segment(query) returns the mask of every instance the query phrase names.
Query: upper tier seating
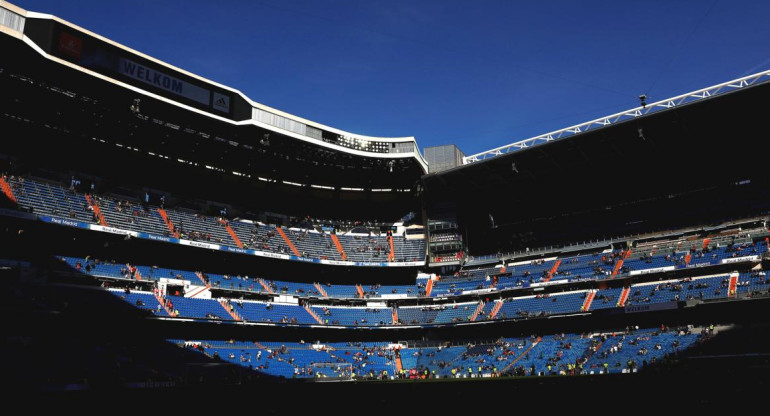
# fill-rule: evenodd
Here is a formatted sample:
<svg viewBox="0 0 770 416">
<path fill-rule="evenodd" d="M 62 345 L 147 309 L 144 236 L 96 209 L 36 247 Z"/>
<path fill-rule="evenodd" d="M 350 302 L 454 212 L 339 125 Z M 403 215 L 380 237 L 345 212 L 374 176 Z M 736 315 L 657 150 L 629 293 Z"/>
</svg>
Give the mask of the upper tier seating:
<svg viewBox="0 0 770 416">
<path fill-rule="evenodd" d="M 98 203 L 100 207 L 100 211 L 103 215 L 107 224 L 112 227 L 139 232 L 144 232 L 159 235 L 169 236 L 169 230 L 157 210 L 140 204 L 131 203 L 127 201 L 118 201 L 97 196 L 95 199 Z"/>
<path fill-rule="evenodd" d="M 108 226 L 121 229 L 183 239 L 237 247 L 238 243 L 230 234 L 226 227 L 230 226 L 244 248 L 282 254 L 294 254 L 282 236 L 278 235 L 274 226 L 251 222 L 234 221 L 179 209 L 166 209 L 165 213 L 173 226 L 173 233 L 156 207 L 134 202 L 102 196 L 90 195 L 92 205 L 96 205 Z M 8 181 L 20 207 L 30 208 L 37 214 L 80 221 L 87 223 L 99 223 L 84 194 L 77 193 L 61 186 L 19 177 L 10 177 Z M 338 238 L 346 253 L 348 261 L 381 263 L 388 262 L 389 245 L 386 236 L 372 234 L 368 236 L 339 234 Z M 287 236 L 302 257 L 326 260 L 343 260 L 340 254 L 328 233 L 320 233 L 314 230 L 284 229 Z M 423 239 L 407 240 L 402 236 L 398 235 L 393 237 L 396 262 L 406 262 L 423 261 L 425 257 L 425 243 Z"/>
<path fill-rule="evenodd" d="M 94 217 L 93 211 L 90 210 L 84 195 L 75 193 L 62 187 L 11 176 L 8 181 L 19 205 L 23 207 L 33 207 L 35 213 L 80 221 L 93 223 L 97 222 Z"/>
</svg>

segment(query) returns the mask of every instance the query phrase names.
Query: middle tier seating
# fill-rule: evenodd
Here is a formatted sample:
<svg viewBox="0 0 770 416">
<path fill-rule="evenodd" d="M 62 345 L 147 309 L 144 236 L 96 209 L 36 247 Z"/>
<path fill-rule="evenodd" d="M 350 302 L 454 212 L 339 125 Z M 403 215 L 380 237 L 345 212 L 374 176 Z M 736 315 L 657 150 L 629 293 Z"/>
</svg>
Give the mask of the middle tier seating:
<svg viewBox="0 0 770 416">
<path fill-rule="evenodd" d="M 758 261 L 759 255 L 767 251 L 767 245 L 763 240 L 755 243 L 746 243 L 671 254 L 644 254 L 627 258 L 623 264 L 623 272 L 618 276 L 612 276 L 603 265 L 611 264 L 609 253 L 599 253 L 554 260 L 526 262 L 505 267 L 495 267 L 466 271 L 457 276 L 445 276 L 434 283 L 431 297 L 453 296 L 471 293 L 475 291 L 497 291 L 528 287 L 543 283 L 552 274 L 549 284 L 588 279 L 581 274 L 572 274 L 588 268 L 598 268 L 605 271 L 590 277 L 596 280 L 610 279 L 655 271 L 662 272 L 679 268 L 700 268 L 735 260 Z M 216 288 L 262 293 L 285 294 L 303 298 L 324 298 L 355 299 L 360 298 L 358 287 L 353 285 L 314 284 L 264 280 L 252 276 L 205 273 L 136 265 L 137 275 L 125 274 L 126 265 L 117 265 L 92 259 L 61 257 L 64 261 L 81 272 L 101 277 L 155 280 L 161 277 L 189 280 L 193 285 L 209 285 Z M 422 280 L 412 285 L 367 285 L 361 287 L 363 295 L 370 299 L 408 297 L 413 298 L 425 296 L 425 284 Z M 619 291 L 613 290 L 606 293 L 599 291 L 591 305 L 593 309 L 614 307 L 619 299 Z M 688 291 L 681 296 L 682 300 L 688 296 L 701 297 L 700 290 L 693 294 Z M 507 306 L 499 312 L 510 317 L 511 305 Z M 641 301 L 632 293 L 628 302 L 635 303 Z M 491 306 L 486 306 L 481 319 L 491 311 Z M 713 297 L 714 293 L 703 293 L 705 300 Z M 749 291 L 741 286 L 741 293 Z M 661 264 L 669 264 L 665 268 L 661 268 Z M 319 286 L 326 295 L 318 291 Z M 757 290 L 763 289 L 761 284 Z"/>
<path fill-rule="evenodd" d="M 624 305 L 618 305 L 623 288 L 561 292 L 540 295 L 512 297 L 490 301 L 485 303 L 471 302 L 418 306 L 403 305 L 396 307 L 397 325 L 449 325 L 489 320 L 493 310 L 497 311 L 493 320 L 519 319 L 534 319 L 557 315 L 566 315 L 590 312 L 595 310 L 633 305 L 702 300 L 729 299 L 730 274 L 708 276 L 633 284 L 628 289 L 628 298 Z M 326 305 L 316 304 L 305 307 L 297 303 L 285 303 L 225 298 L 219 299 L 189 298 L 175 294 L 160 298 L 174 317 L 194 319 L 233 321 L 239 319 L 256 323 L 306 325 L 326 325 L 350 327 L 371 327 L 394 326 L 393 309 L 385 307 Z M 109 274 L 117 279 L 130 280 L 138 267 L 97 263 L 91 260 L 84 265 L 76 259 L 64 258 L 68 264 L 74 263 L 74 268 L 91 275 Z M 770 294 L 770 282 L 763 271 L 737 274 L 737 296 L 746 297 Z M 163 316 L 163 308 L 151 292 L 147 295 L 133 291 L 125 295 L 121 289 L 109 289 L 114 293 L 138 308 L 151 310 L 159 316 Z M 227 309 L 232 308 L 233 315 Z"/>
</svg>

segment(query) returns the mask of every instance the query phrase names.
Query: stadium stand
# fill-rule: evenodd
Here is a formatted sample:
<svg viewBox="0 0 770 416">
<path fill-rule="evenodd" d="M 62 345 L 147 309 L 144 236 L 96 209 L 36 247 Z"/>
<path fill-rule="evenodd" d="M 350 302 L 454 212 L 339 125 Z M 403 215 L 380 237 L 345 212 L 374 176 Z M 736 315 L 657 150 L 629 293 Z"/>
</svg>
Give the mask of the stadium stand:
<svg viewBox="0 0 770 416">
<path fill-rule="evenodd" d="M 317 373 L 319 363 L 328 365 L 338 374 L 349 368 L 354 369 L 345 377 L 367 379 L 394 379 L 467 378 L 498 377 L 504 375 L 533 376 L 620 373 L 631 373 L 686 350 L 709 335 L 707 329 L 690 327 L 668 328 L 664 326 L 657 329 L 638 329 L 616 332 L 601 332 L 588 335 L 563 334 L 524 338 L 502 338 L 494 342 L 470 342 L 464 346 L 410 347 L 401 343 L 376 343 L 358 342 L 313 344 L 202 340 L 168 340 L 183 348 L 188 348 L 217 359 L 283 378 L 323 378 L 329 375 Z M 397 354 L 402 363 L 402 369 L 397 368 Z"/>
<path fill-rule="evenodd" d="M 492 301 L 456 302 L 425 306 L 395 305 L 394 309 L 381 307 L 323 304 L 323 298 L 313 284 L 268 281 L 260 280 L 268 290 L 253 283 L 253 279 L 238 277 L 239 283 L 258 287 L 260 295 L 273 295 L 290 294 L 299 300 L 294 303 L 249 300 L 229 297 L 225 294 L 217 300 L 184 297 L 191 294 L 198 295 L 204 291 L 196 288 L 203 284 L 210 288 L 221 287 L 225 275 L 198 274 L 193 272 L 126 264 L 118 264 L 85 258 L 59 257 L 72 270 L 89 276 L 115 279 L 119 282 L 144 280 L 150 284 L 163 277 L 182 281 L 187 280 L 191 285 L 188 292 L 165 296 L 155 303 L 164 305 L 174 312 L 173 317 L 209 320 L 243 320 L 256 323 L 304 325 L 326 325 L 346 327 L 386 327 L 396 325 L 450 325 L 495 320 L 546 318 L 550 316 L 582 313 L 630 305 L 723 299 L 731 298 L 729 287 L 731 276 L 736 276 L 736 295 L 762 295 L 768 293 L 770 285 L 762 271 L 694 277 L 637 283 L 625 288 L 555 292 L 533 295 L 500 298 Z M 326 289 L 334 296 L 335 291 L 352 294 L 354 287 L 329 285 Z M 621 305 L 621 295 L 628 292 L 626 301 Z M 124 299 L 139 307 L 134 298 Z M 311 300 L 313 304 L 302 304 Z M 394 312 L 398 322 L 393 320 Z"/>
<path fill-rule="evenodd" d="M 98 210 L 104 218 L 104 225 L 132 231 L 196 241 L 219 244 L 235 248 L 248 248 L 282 254 L 289 254 L 295 251 L 298 256 L 316 259 L 341 261 L 342 258 L 329 233 L 320 233 L 316 230 L 288 229 L 277 229 L 269 225 L 251 222 L 230 221 L 223 217 L 214 217 L 183 210 L 158 207 L 102 196 L 90 196 L 78 193 L 73 190 L 38 180 L 9 176 L 8 182 L 20 208 L 42 215 L 98 224 L 101 218 L 94 210 Z M 393 236 L 394 252 L 391 257 L 388 241 L 385 236 L 373 234 L 366 235 L 351 233 L 336 236 L 343 248 L 348 261 L 377 263 L 388 262 L 419 262 L 425 259 L 425 240 L 408 240 L 401 236 Z M 276 236 L 276 232 L 287 236 L 285 241 Z"/>
<path fill-rule="evenodd" d="M 534 286 L 544 282 L 551 284 L 594 280 L 598 281 L 651 273 L 663 273 L 676 270 L 695 269 L 735 262 L 757 262 L 767 251 L 767 243 L 763 241 L 732 244 L 722 247 L 712 241 L 704 248 L 670 254 L 641 255 L 637 260 L 632 256 L 624 260 L 624 269 L 614 276 L 610 271 L 612 262 L 611 257 L 630 256 L 628 251 L 614 251 L 611 256 L 605 253 L 598 253 L 545 261 L 538 260 L 500 267 L 496 267 L 462 271 L 456 276 L 445 276 L 433 284 L 431 297 L 456 296 L 493 289 L 497 292 Z M 196 283 L 201 281 L 216 288 L 239 290 L 251 292 L 288 294 L 303 298 L 318 297 L 353 299 L 362 297 L 369 298 L 422 297 L 426 293 L 418 280 L 414 286 L 368 285 L 359 292 L 357 286 L 323 284 L 324 296 L 314 284 L 264 280 L 244 275 L 233 276 L 220 274 L 204 273 L 199 278 L 194 272 L 160 269 L 153 267 L 140 267 L 140 276 L 173 276 Z M 79 260 L 82 267 L 85 259 L 64 258 L 73 267 Z M 604 293 L 598 293 L 597 298 L 603 306 L 607 304 Z M 116 276 L 107 272 L 103 277 Z M 89 272 L 94 263 L 84 271 Z M 588 275 L 583 274 L 588 269 Z"/>
<path fill-rule="evenodd" d="M 43 13 L 31 14 L 0 1 L 0 46 L 9 58 L 0 62 L 0 130 L 8 133 L 0 153 L 0 185 L 1 304 L 6 317 L 4 339 L 13 370 L 6 375 L 10 384 L 42 393 L 78 390 L 97 395 L 120 386 L 119 395 L 146 406 L 142 412 L 164 410 L 138 397 L 140 389 L 180 388 L 183 400 L 161 393 L 166 404 L 214 402 L 227 412 L 230 398 L 246 397 L 257 411 L 272 413 L 267 406 L 374 410 L 386 395 L 404 407 L 411 396 L 424 411 L 435 412 L 437 403 L 471 403 L 516 404 L 519 385 L 476 396 L 469 382 L 435 395 L 398 380 L 519 378 L 552 404 L 573 402 L 564 397 L 574 389 L 553 380 L 572 379 L 586 392 L 576 403 L 618 410 L 656 401 L 657 395 L 675 396 L 683 410 L 697 397 L 659 387 L 654 372 L 682 358 L 683 367 L 744 360 L 752 377 L 766 364 L 768 342 L 733 342 L 728 336 L 708 354 L 714 333 L 744 325 L 753 337 L 770 297 L 767 183 L 763 170 L 764 142 L 756 140 L 750 153 L 738 141 L 720 147 L 718 160 L 741 161 L 729 168 L 703 168 L 715 151 L 702 140 L 757 136 L 765 106 L 770 71 L 673 101 L 589 124 L 529 144 L 463 159 L 464 163 L 441 173 L 429 172 L 414 138 L 378 138 L 347 133 L 253 102 L 238 91 L 176 68 Z M 315 390 L 315 397 L 296 387 L 313 380 L 363 381 L 349 385 L 404 386 L 401 391 Z M 592 383 L 637 372 L 649 375 L 654 394 L 631 388 L 612 392 Z M 720 382 L 719 400 L 760 397 L 730 392 L 734 384 Z M 272 384 L 295 401 L 283 400 L 266 388 L 274 378 L 299 380 Z M 185 90 L 163 88 L 163 81 L 183 84 Z M 659 154 L 661 169 L 650 168 L 648 161 Z M 609 406 L 607 396 L 620 398 L 622 406 Z M 148 77 L 130 75 L 129 68 L 137 68 Z M 714 378 L 730 373 L 707 368 Z"/>
</svg>

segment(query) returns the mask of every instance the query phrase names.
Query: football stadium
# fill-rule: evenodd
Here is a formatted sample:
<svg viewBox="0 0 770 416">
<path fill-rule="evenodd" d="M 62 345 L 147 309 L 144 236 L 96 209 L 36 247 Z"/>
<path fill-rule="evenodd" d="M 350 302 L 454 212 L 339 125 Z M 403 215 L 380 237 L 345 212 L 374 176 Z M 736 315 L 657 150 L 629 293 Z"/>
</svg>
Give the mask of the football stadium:
<svg viewBox="0 0 770 416">
<path fill-rule="evenodd" d="M 511 397 L 628 405 L 658 398 L 695 401 L 688 391 L 710 392 L 698 402 L 737 401 L 768 389 L 770 279 L 764 269 L 770 267 L 770 177 L 765 169 L 770 143 L 762 139 L 770 106 L 770 71 L 758 72 L 660 100 L 641 100 L 636 107 L 468 156 L 452 145 L 420 149 L 414 137 L 372 137 L 341 130 L 260 104 L 238 90 L 171 65 L 57 17 L 0 1 L 0 118 L 1 144 L 0 268 L 4 318 L 5 375 L 15 390 L 68 398 L 107 394 L 189 398 L 243 398 L 280 409 L 299 397 L 348 405 L 415 404 L 428 410 L 454 406 L 465 394 L 483 406 L 516 405 Z"/>
</svg>

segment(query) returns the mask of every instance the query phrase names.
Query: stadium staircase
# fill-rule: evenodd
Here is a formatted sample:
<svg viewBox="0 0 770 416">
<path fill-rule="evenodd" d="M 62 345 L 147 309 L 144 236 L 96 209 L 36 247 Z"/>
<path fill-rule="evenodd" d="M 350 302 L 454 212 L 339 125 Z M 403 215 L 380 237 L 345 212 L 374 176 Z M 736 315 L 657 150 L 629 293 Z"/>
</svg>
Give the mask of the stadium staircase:
<svg viewBox="0 0 770 416">
<path fill-rule="evenodd" d="M 688 253 L 685 257 L 685 259 L 684 260 L 686 265 L 689 265 L 692 258 L 691 253 Z"/>
<path fill-rule="evenodd" d="M 302 256 L 294 244 L 289 238 L 283 230 L 283 229 L 279 227 L 275 227 L 276 231 L 281 235 L 284 241 L 294 254 L 295 256 L 300 257 Z"/>
<path fill-rule="evenodd" d="M 89 206 L 92 208 L 95 215 L 98 220 L 99 224 L 103 226 L 108 226 L 99 208 L 98 204 L 94 202 L 89 194 L 84 194 L 85 198 Z"/>
<path fill-rule="evenodd" d="M 542 338 L 538 337 L 531 345 L 510 363 L 504 367 L 501 373 L 504 373 L 512 367 L 519 361 L 524 357 L 537 345 L 541 342 Z"/>
<path fill-rule="evenodd" d="M 236 321 L 242 321 L 242 319 L 236 311 L 232 308 L 230 306 L 226 301 L 220 299 L 219 303 L 232 318 Z"/>
<path fill-rule="evenodd" d="M 394 307 L 392 309 L 392 321 L 393 325 L 398 325 L 399 321 L 398 320 L 398 314 L 397 309 L 398 308 Z"/>
<path fill-rule="evenodd" d="M 624 258 L 620 258 L 616 263 L 611 276 L 613 278 L 617 276 L 619 274 L 624 262 Z"/>
<path fill-rule="evenodd" d="M 589 348 L 587 354 L 585 354 L 584 358 L 584 362 L 589 362 L 589 361 L 594 354 L 601 348 L 604 342 L 600 340 L 598 343 L 593 349 Z"/>
<path fill-rule="evenodd" d="M 548 273 L 548 276 L 546 280 L 545 281 L 547 282 L 551 280 L 557 271 L 561 263 L 561 261 L 560 259 L 556 261 L 551 269 Z"/>
<path fill-rule="evenodd" d="M 476 309 L 470 319 L 471 322 L 475 322 L 476 319 L 483 309 L 485 304 L 484 304 L 483 300 L 481 303 L 480 301 Z"/>
<path fill-rule="evenodd" d="M 139 268 L 134 268 L 134 272 L 133 274 L 135 278 L 139 281 L 142 281 L 141 274 L 141 272 L 137 269 Z M 131 269 L 131 265 L 129 264 L 126 265 Z"/>
<path fill-rule="evenodd" d="M 173 311 L 169 309 L 166 305 L 163 297 L 158 294 L 159 293 L 154 292 L 154 295 L 159 304 L 163 307 L 168 316 L 174 316 L 174 315 Z"/>
<path fill-rule="evenodd" d="M 323 325 L 324 323 L 324 321 L 307 305 L 303 305 L 304 309 L 315 319 L 318 324 Z"/>
<path fill-rule="evenodd" d="M 162 208 L 158 208 L 157 210 L 159 214 L 168 228 L 170 232 L 174 237 L 179 238 L 179 233 L 175 232 L 173 223 L 169 218 L 167 212 Z"/>
<path fill-rule="evenodd" d="M 260 284 L 267 292 L 267 293 L 271 294 L 275 293 L 273 291 L 267 283 L 261 278 L 258 279 L 258 280 Z"/>
<path fill-rule="evenodd" d="M 228 233 L 237 246 L 237 247 L 241 248 L 245 247 L 241 241 L 238 237 L 233 229 L 230 225 L 229 223 L 225 223 L 225 227 Z"/>
<path fill-rule="evenodd" d="M 0 185 L 2 188 L 3 193 L 12 201 L 17 204 L 17 201 L 14 195 L 10 186 L 7 182 L 4 177 L 0 177 Z"/>
<path fill-rule="evenodd" d="M 730 275 L 728 297 L 731 298 L 736 298 L 737 296 L 737 285 L 739 276 L 738 272 Z"/>
<path fill-rule="evenodd" d="M 339 253 L 343 261 L 347 260 L 347 256 L 336 234 L 331 234 L 331 238 Z"/>
<path fill-rule="evenodd" d="M 446 361 L 447 365 L 451 364 L 459 360 L 462 360 L 463 358 L 464 352 L 457 354 L 455 357 L 450 360 Z"/>
<path fill-rule="evenodd" d="M 498 282 L 498 278 L 499 279 L 497 275 L 491 275 L 490 278 L 491 278 L 491 282 L 489 286 L 487 287 L 491 288 L 495 288 Z"/>
<path fill-rule="evenodd" d="M 388 255 L 388 261 L 392 262 L 395 261 L 395 251 L 394 247 L 393 238 L 391 235 L 387 235 L 389 236 L 387 237 L 390 250 L 390 251 Z"/>
<path fill-rule="evenodd" d="M 210 284 L 205 282 L 205 280 L 201 272 L 195 272 L 195 274 L 199 279 L 205 286 L 210 288 Z"/>
<path fill-rule="evenodd" d="M 617 305 L 619 307 L 624 307 L 626 303 L 630 293 L 631 287 L 625 287 L 621 293 Z"/>
<path fill-rule="evenodd" d="M 494 319 L 499 312 L 505 302 L 502 300 L 497 300 L 491 312 L 490 313 L 489 318 L 490 320 Z"/>
<path fill-rule="evenodd" d="M 431 296 L 432 289 L 434 284 L 434 279 L 429 277 L 426 286 L 425 296 L 427 297 Z M 439 281 L 439 277 L 437 274 L 435 277 L 435 281 Z"/>
<path fill-rule="evenodd" d="M 395 361 L 397 374 L 400 373 L 403 368 L 403 364 L 401 359 L 400 350 L 396 349 L 394 352 L 395 357 Z"/>
<path fill-rule="evenodd" d="M 588 293 L 584 302 L 582 306 L 581 307 L 581 311 L 589 311 L 593 300 L 597 291 L 593 291 L 588 292 Z"/>
<path fill-rule="evenodd" d="M 360 284 L 357 284 L 356 287 L 357 293 L 360 298 L 363 299 L 365 296 L 364 290 Z"/>
<path fill-rule="evenodd" d="M 327 293 L 319 283 L 314 283 L 315 288 L 316 288 L 321 295 L 325 298 L 328 298 L 328 294 Z"/>
</svg>

